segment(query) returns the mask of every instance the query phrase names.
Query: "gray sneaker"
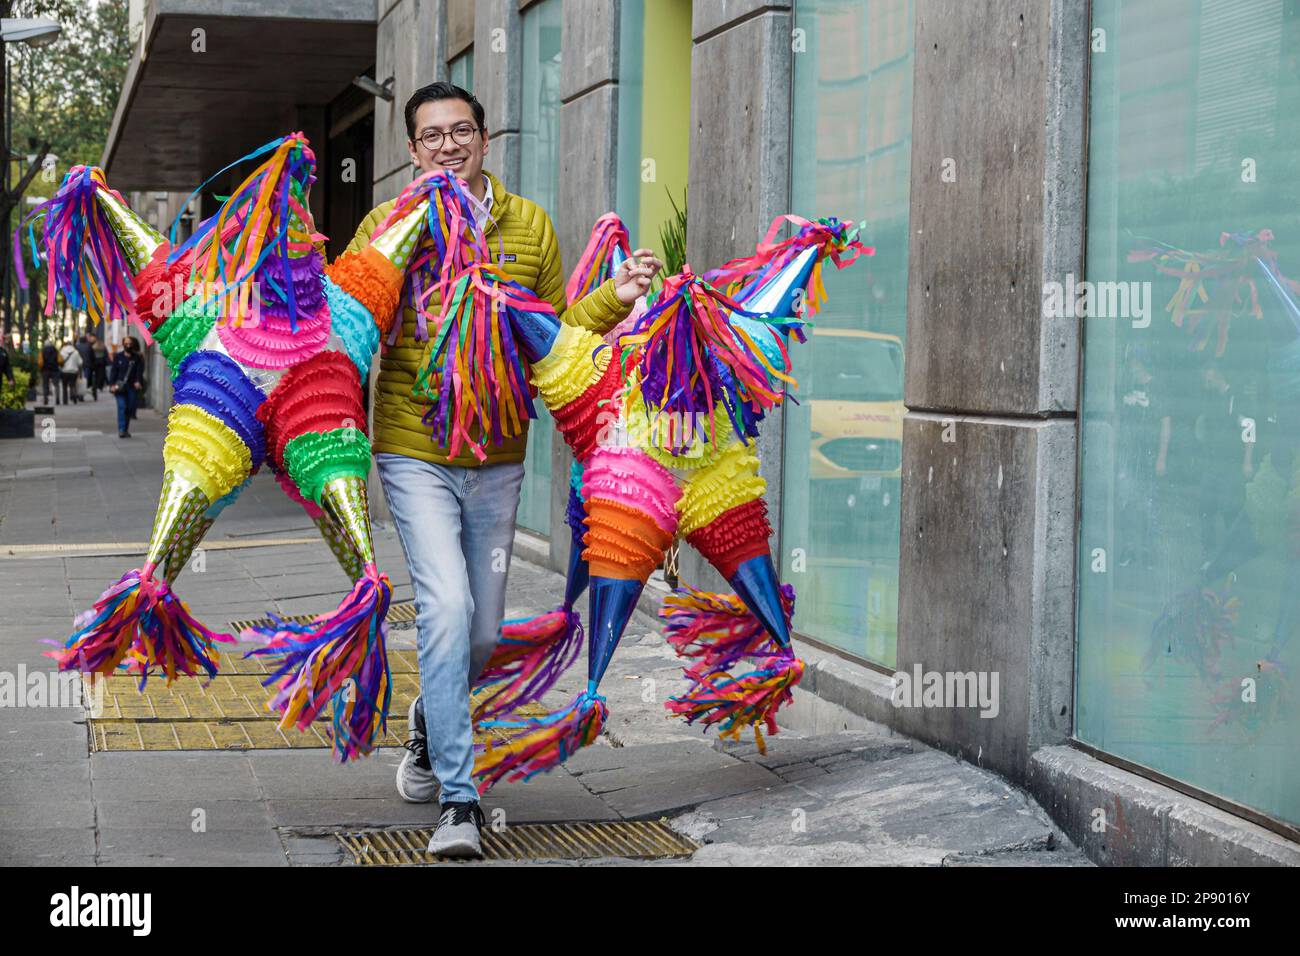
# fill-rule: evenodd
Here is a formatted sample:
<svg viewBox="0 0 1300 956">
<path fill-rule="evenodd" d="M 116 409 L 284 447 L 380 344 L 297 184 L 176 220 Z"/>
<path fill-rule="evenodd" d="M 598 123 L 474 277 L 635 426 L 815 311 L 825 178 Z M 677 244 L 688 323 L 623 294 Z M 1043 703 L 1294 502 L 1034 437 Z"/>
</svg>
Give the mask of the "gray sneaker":
<svg viewBox="0 0 1300 956">
<path fill-rule="evenodd" d="M 432 770 L 428 752 L 426 729 L 421 701 L 418 695 L 411 705 L 407 715 L 411 735 L 405 745 L 406 751 L 396 774 L 396 783 L 399 794 L 407 803 L 426 803 L 431 801 L 438 792 L 439 783 Z"/>
<path fill-rule="evenodd" d="M 427 851 L 438 856 L 458 858 L 473 858 L 482 856 L 480 833 L 483 822 L 483 815 L 477 802 L 449 802 L 443 804 L 436 831 L 430 841 Z"/>
</svg>

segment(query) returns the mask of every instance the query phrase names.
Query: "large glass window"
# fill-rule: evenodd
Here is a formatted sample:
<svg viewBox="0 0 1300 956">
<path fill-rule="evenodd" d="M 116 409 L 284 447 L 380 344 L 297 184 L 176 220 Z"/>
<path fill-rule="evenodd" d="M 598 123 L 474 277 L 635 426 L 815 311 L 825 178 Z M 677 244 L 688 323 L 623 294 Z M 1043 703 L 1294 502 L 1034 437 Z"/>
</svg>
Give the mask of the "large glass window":
<svg viewBox="0 0 1300 956">
<path fill-rule="evenodd" d="M 520 161 L 520 194 L 537 203 L 551 215 L 557 207 L 559 175 L 558 155 L 560 122 L 561 0 L 543 0 L 528 8 L 522 15 L 523 59 Z M 551 450 L 554 424 L 544 405 L 539 400 L 534 402 L 540 416 L 530 425 L 525 474 L 517 520 L 520 525 L 541 534 L 549 534 L 550 524 Z"/>
<path fill-rule="evenodd" d="M 1077 736 L 1088 744 L 1293 824 L 1300 823 L 1300 762 L 1294 758 L 1300 711 L 1294 686 L 1300 652 L 1300 462 L 1300 129 L 1294 119 L 1300 96 L 1300 5 L 1274 0 L 1150 0 L 1140 3 L 1093 0 L 1086 295 L 1092 306 L 1085 321 L 1078 599 Z"/>
<path fill-rule="evenodd" d="M 782 507 L 782 574 L 799 589 L 795 627 L 802 633 L 864 658 L 893 667 L 896 648 L 904 343 L 906 305 L 913 40 L 912 0 L 798 0 L 795 6 L 793 127 L 791 210 L 801 216 L 866 220 L 865 241 L 877 248 L 876 255 L 840 272 L 828 263 L 824 275 L 828 298 L 805 345 L 792 349 L 799 404 L 786 404 Z"/>
<path fill-rule="evenodd" d="M 473 91 L 474 53 L 472 47 L 448 62 L 450 82 L 468 91 Z"/>
</svg>

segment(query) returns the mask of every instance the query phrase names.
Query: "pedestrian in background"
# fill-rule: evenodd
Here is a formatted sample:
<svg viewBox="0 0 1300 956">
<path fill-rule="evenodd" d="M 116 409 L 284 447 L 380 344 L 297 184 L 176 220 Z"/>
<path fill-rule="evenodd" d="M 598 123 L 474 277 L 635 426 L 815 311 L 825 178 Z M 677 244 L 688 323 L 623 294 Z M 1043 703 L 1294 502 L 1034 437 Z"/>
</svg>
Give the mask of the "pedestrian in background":
<svg viewBox="0 0 1300 956">
<path fill-rule="evenodd" d="M 91 365 L 90 382 L 94 398 L 97 402 L 98 391 L 105 389 L 108 358 L 108 352 L 103 342 L 96 335 L 91 335 Z"/>
<path fill-rule="evenodd" d="M 2 342 L 0 342 L 0 377 L 7 380 L 12 386 L 16 384 L 7 350 Z"/>
<path fill-rule="evenodd" d="M 143 374 L 143 359 L 135 337 L 129 336 L 124 341 L 123 348 L 114 355 L 107 375 L 108 389 L 115 397 L 117 406 L 119 439 L 130 437 L 129 424 L 134 417 L 140 394 L 144 387 Z"/>
<path fill-rule="evenodd" d="M 77 389 L 82 363 L 81 356 L 73 343 L 65 342 L 62 346 L 59 353 L 63 399 L 63 403 L 76 402 L 80 400 Z"/>
<path fill-rule="evenodd" d="M 47 406 L 51 401 L 51 387 L 53 384 L 54 398 L 57 403 L 61 403 L 60 394 L 60 361 L 58 352 L 53 343 L 47 340 L 42 349 L 40 357 L 40 368 L 43 386 L 44 402 Z"/>
<path fill-rule="evenodd" d="M 93 354 L 90 341 L 91 337 L 88 333 L 84 333 L 75 343 L 75 347 L 81 360 L 80 375 L 78 392 L 82 398 L 91 385 Z M 79 387 L 82 380 L 84 380 L 84 388 Z"/>
</svg>

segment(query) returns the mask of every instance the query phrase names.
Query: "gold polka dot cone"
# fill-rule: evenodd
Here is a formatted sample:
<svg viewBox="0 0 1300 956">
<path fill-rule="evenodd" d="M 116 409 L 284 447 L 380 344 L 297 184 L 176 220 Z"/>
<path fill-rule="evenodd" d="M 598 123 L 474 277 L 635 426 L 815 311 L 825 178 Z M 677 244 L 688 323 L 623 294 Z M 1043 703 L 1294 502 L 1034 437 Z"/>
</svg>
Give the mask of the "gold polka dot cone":
<svg viewBox="0 0 1300 956">
<path fill-rule="evenodd" d="M 363 563 L 359 554 L 350 542 L 344 528 L 335 522 L 329 511 L 323 511 L 313 519 L 325 541 L 350 580 L 356 581 L 363 574 Z"/>
<path fill-rule="evenodd" d="M 168 555 L 179 548 L 183 539 L 193 534 L 195 529 L 202 521 L 210 502 L 198 484 L 169 469 L 165 472 L 148 551 L 146 557 L 146 566 L 163 566 Z"/>
<path fill-rule="evenodd" d="M 383 255 L 400 271 L 405 269 L 424 231 L 429 204 L 427 200 L 417 205 L 407 216 L 374 239 L 372 247 Z"/>
<path fill-rule="evenodd" d="M 322 490 L 320 504 L 340 530 L 353 549 L 363 565 L 375 563 L 366 481 L 356 475 L 331 479 Z"/>
<path fill-rule="evenodd" d="M 173 583 L 184 568 L 200 542 L 214 523 L 214 518 L 202 517 L 182 533 L 175 548 L 167 553 L 164 560 L 164 576 L 169 584 Z"/>
<path fill-rule="evenodd" d="M 154 252 L 165 240 L 163 236 L 151 227 L 120 200 L 105 189 L 101 189 L 96 194 L 101 207 L 123 250 L 124 254 L 134 273 L 140 273 L 149 262 Z"/>
</svg>

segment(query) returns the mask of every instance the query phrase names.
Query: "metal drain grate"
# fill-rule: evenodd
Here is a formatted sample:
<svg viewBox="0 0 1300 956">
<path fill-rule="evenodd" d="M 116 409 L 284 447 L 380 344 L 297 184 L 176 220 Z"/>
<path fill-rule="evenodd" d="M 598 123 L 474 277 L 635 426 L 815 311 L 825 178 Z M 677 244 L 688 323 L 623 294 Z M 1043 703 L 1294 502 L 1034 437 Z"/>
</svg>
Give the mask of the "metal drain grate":
<svg viewBox="0 0 1300 956">
<path fill-rule="evenodd" d="M 547 860 L 586 860 L 621 858 L 644 860 L 688 857 L 700 848 L 698 844 L 672 829 L 663 821 L 624 821 L 620 822 L 596 822 L 525 824 L 497 829 L 487 825 L 482 833 L 484 859 L 503 861 Z M 432 835 L 432 829 L 385 829 L 337 833 L 337 838 L 356 866 L 418 865 L 439 862 L 426 848 Z"/>
<path fill-rule="evenodd" d="M 278 730 L 279 716 L 265 707 L 274 692 L 262 684 L 268 671 L 258 659 L 246 659 L 223 652 L 219 657 L 219 676 L 208 682 L 182 677 L 168 686 L 162 678 L 149 679 L 142 693 L 135 676 L 117 675 L 84 685 L 92 752 L 180 750 L 244 750 L 318 748 L 330 747 L 327 718 L 321 718 L 306 732 Z M 391 650 L 389 659 L 393 690 L 386 735 L 379 746 L 400 747 L 407 736 L 407 711 L 419 688 L 415 651 Z M 520 708 L 520 716 L 537 716 L 546 710 L 537 704 Z M 477 736 L 479 743 L 489 743 L 497 734 Z"/>
<path fill-rule="evenodd" d="M 416 610 L 413 602 L 400 602 L 391 605 L 386 619 L 389 624 L 407 624 L 414 623 L 416 619 Z M 251 627 L 263 627 L 268 626 L 272 623 L 270 617 L 263 617 L 254 619 L 240 620 L 229 622 L 229 628 L 232 632 L 237 634 Z M 318 615 L 301 614 L 285 616 L 283 620 L 299 623 L 309 623 Z"/>
</svg>

